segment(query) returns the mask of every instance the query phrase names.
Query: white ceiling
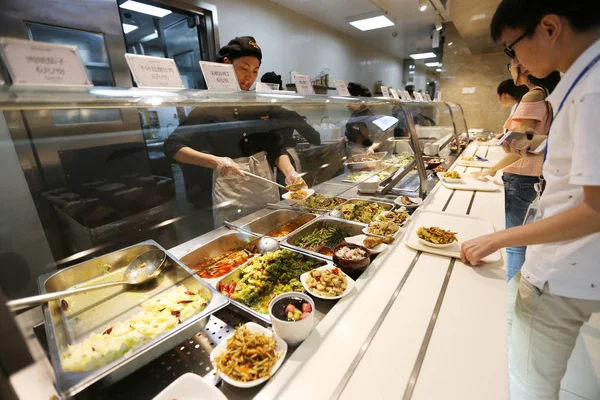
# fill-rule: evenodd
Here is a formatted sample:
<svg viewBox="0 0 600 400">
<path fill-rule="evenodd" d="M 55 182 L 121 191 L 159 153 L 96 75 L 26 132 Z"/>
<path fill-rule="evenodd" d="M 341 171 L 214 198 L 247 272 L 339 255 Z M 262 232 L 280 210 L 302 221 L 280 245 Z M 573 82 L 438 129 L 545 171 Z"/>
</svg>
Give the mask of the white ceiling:
<svg viewBox="0 0 600 400">
<path fill-rule="evenodd" d="M 349 19 L 355 16 L 379 10 L 377 6 L 369 0 L 271 0 L 271 1 L 371 45 L 400 58 L 408 58 L 410 53 L 426 51 L 431 49 L 431 34 L 435 21 L 436 13 L 431 5 L 423 12 L 419 12 L 417 0 L 388 0 L 389 12 L 396 17 L 396 25 L 385 28 L 363 32 L 349 25 Z M 398 33 L 394 38 L 393 33 Z"/>
</svg>

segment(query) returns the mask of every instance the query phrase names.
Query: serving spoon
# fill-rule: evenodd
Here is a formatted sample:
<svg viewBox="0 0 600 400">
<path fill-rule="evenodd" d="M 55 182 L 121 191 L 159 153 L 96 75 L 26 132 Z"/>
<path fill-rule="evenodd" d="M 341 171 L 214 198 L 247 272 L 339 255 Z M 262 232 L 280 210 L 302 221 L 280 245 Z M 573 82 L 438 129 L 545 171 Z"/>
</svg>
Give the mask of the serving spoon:
<svg viewBox="0 0 600 400">
<path fill-rule="evenodd" d="M 154 249 L 143 253 L 137 257 L 128 265 L 123 273 L 122 280 L 84 287 L 49 293 L 10 301 L 6 303 L 8 308 L 14 311 L 50 301 L 64 298 L 76 294 L 119 285 L 140 285 L 153 279 L 159 275 L 165 263 L 166 257 L 166 253 L 162 250 Z"/>
</svg>

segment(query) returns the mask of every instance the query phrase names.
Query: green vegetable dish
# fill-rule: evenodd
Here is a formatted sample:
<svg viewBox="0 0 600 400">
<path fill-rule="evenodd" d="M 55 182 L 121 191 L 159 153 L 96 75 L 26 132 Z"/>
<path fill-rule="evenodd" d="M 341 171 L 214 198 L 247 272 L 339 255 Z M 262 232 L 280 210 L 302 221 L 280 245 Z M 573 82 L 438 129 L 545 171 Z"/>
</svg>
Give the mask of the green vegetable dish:
<svg viewBox="0 0 600 400">
<path fill-rule="evenodd" d="M 331 210 L 338 206 L 346 201 L 345 199 L 335 197 L 331 197 L 321 194 L 315 193 L 309 197 L 301 203 L 301 207 L 307 208 L 320 209 Z"/>
<path fill-rule="evenodd" d="M 345 219 L 363 223 L 367 224 L 373 221 L 376 216 L 387 209 L 377 203 L 370 202 L 364 201 L 357 201 L 344 204 L 338 208 L 342 212 Z"/>
<path fill-rule="evenodd" d="M 338 244 L 344 241 L 346 237 L 350 236 L 350 233 L 345 229 L 332 226 L 327 226 L 323 224 L 314 229 L 311 233 L 301 238 L 294 243 L 295 246 L 311 251 L 320 253 L 329 256 L 333 256 L 333 247 Z"/>
<path fill-rule="evenodd" d="M 251 263 L 241 269 L 242 277 L 236 284 L 232 292 L 228 294 L 231 298 L 245 305 L 262 314 L 268 314 L 268 306 L 273 297 L 281 293 L 304 290 L 299 276 L 325 263 L 288 250 L 279 250 L 274 252 L 269 252 L 252 260 Z"/>
</svg>

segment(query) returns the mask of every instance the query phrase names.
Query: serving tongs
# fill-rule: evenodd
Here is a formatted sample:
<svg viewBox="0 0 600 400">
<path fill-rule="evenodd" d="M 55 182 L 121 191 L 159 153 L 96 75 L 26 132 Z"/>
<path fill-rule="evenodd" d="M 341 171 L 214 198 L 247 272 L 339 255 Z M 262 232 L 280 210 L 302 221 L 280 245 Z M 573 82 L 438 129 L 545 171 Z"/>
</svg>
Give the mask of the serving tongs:
<svg viewBox="0 0 600 400">
<path fill-rule="evenodd" d="M 278 187 L 287 191 L 293 192 L 301 190 L 302 188 L 306 186 L 306 184 L 302 181 L 299 183 L 295 183 L 285 186 L 255 174 L 251 173 L 247 171 L 243 171 L 244 174 L 251 177 L 255 178 L 273 185 Z"/>
</svg>

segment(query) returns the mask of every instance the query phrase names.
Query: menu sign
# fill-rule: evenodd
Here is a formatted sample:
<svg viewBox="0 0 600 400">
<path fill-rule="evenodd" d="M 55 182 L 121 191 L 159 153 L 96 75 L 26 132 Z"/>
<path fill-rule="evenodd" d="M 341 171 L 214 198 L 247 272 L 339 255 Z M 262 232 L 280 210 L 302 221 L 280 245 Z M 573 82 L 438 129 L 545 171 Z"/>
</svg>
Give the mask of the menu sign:
<svg viewBox="0 0 600 400">
<path fill-rule="evenodd" d="M 279 84 L 270 83 L 258 82 L 256 84 L 256 88 L 255 88 L 257 93 L 262 93 L 278 91 L 280 89 Z"/>
<path fill-rule="evenodd" d="M 390 98 L 390 94 L 388 89 L 389 88 L 385 86 L 381 86 L 381 90 L 382 90 L 383 97 L 388 98 Z"/>
<path fill-rule="evenodd" d="M 228 64 L 200 61 L 200 66 L 206 83 L 209 90 L 230 91 L 239 91 L 241 90 L 232 64 Z"/>
<path fill-rule="evenodd" d="M 348 90 L 347 86 L 343 80 L 334 79 L 334 84 L 338 92 L 338 95 L 341 96 L 351 96 Z"/>
<path fill-rule="evenodd" d="M 405 91 L 402 92 L 406 101 L 410 101 L 413 100 L 412 97 L 411 97 L 409 92 L 405 90 Z"/>
<path fill-rule="evenodd" d="M 415 92 L 414 94 L 417 101 L 424 101 L 422 94 L 418 92 Z"/>
<path fill-rule="evenodd" d="M 157 88 L 169 88 L 186 89 L 182 80 L 179 72 L 174 60 L 169 58 L 164 58 L 130 54 L 125 54 L 126 60 L 138 87 Z"/>
<path fill-rule="evenodd" d="M 313 86 L 309 75 L 293 74 L 293 78 L 295 82 L 297 94 L 315 94 Z"/>
<path fill-rule="evenodd" d="M 79 86 L 88 87 L 93 85 L 82 62 L 76 46 L 63 45 L 7 38 L 0 38 L 0 52 L 15 86 Z"/>
<path fill-rule="evenodd" d="M 389 91 L 394 99 L 399 100 L 400 100 L 400 98 L 398 94 L 395 89 L 391 88 L 390 87 Z"/>
</svg>

